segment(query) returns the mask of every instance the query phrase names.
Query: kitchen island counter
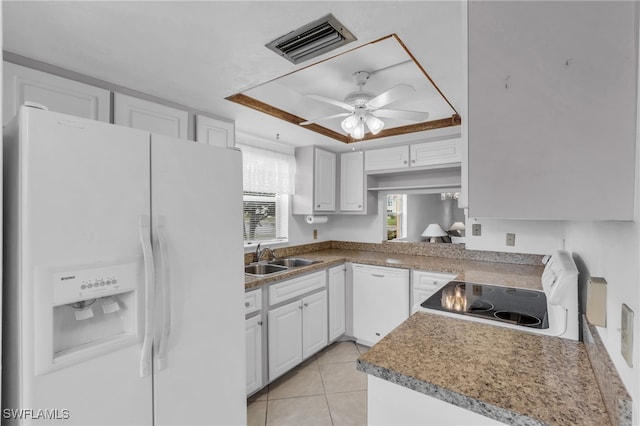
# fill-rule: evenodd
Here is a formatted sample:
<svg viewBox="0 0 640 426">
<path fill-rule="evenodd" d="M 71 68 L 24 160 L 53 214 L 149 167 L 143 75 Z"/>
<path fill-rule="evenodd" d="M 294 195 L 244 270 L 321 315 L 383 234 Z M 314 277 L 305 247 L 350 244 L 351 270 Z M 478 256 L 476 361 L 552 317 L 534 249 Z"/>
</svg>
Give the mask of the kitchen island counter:
<svg viewBox="0 0 640 426">
<path fill-rule="evenodd" d="M 585 348 L 582 342 L 513 330 L 506 328 L 421 312 L 417 312 L 358 359 L 357 369 L 373 376 L 507 424 L 532 425 L 606 425 L 610 424 Z"/>
</svg>

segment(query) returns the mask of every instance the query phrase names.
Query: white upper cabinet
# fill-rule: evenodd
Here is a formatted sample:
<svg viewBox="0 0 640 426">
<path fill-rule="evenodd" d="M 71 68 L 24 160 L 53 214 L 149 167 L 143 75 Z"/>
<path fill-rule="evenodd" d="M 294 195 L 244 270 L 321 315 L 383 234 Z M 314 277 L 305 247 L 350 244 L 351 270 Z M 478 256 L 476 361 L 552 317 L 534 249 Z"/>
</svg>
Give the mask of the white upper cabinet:
<svg viewBox="0 0 640 426">
<path fill-rule="evenodd" d="M 119 93 L 115 93 L 114 102 L 114 123 L 120 125 L 139 129 L 180 139 L 188 139 L 187 125 L 188 121 L 188 112 L 138 98 L 125 95 Z"/>
<path fill-rule="evenodd" d="M 314 184 L 314 203 L 316 211 L 335 211 L 336 193 L 336 154 L 324 150 L 316 149 L 315 153 L 314 172 L 315 177 Z"/>
<path fill-rule="evenodd" d="M 50 110 L 79 117 L 92 119 L 109 123 L 110 117 L 110 92 L 106 90 L 51 74 L 3 61 L 3 123 L 6 123 L 17 114 L 19 107 L 28 101 L 42 104 Z"/>
<path fill-rule="evenodd" d="M 448 140 L 418 143 L 378 149 L 368 150 L 365 153 L 365 172 L 394 171 L 400 171 L 409 168 L 415 168 L 460 163 L 462 159 L 461 150 L 461 139 L 451 139 Z"/>
<path fill-rule="evenodd" d="M 469 91 L 468 138 L 468 205 L 470 217 L 521 219 L 581 220 L 632 220 L 634 216 L 635 163 L 638 67 L 637 4 L 632 2 L 482 2 L 468 2 L 468 59 Z"/>
<path fill-rule="evenodd" d="M 429 142 L 410 145 L 410 167 L 421 167 L 453 163 L 459 163 L 462 161 L 461 146 L 461 139 L 448 140 L 433 142 Z"/>
<path fill-rule="evenodd" d="M 361 151 L 342 153 L 340 156 L 340 211 L 361 212 L 364 210 L 364 202 L 365 196 L 363 159 L 364 155 Z"/>
<path fill-rule="evenodd" d="M 409 146 L 404 145 L 393 147 L 369 150 L 365 151 L 365 171 L 371 171 L 393 169 L 405 168 L 409 167 Z"/>
<path fill-rule="evenodd" d="M 200 115 L 196 115 L 196 141 L 203 143 L 220 147 L 231 147 L 235 146 L 235 129 L 234 122 L 221 120 L 206 116 Z"/>
<path fill-rule="evenodd" d="M 295 153 L 296 163 L 295 192 L 293 199 L 293 214 L 307 214 L 336 212 L 336 189 L 337 159 L 336 154 L 311 146 L 307 147 L 297 148 Z"/>
</svg>

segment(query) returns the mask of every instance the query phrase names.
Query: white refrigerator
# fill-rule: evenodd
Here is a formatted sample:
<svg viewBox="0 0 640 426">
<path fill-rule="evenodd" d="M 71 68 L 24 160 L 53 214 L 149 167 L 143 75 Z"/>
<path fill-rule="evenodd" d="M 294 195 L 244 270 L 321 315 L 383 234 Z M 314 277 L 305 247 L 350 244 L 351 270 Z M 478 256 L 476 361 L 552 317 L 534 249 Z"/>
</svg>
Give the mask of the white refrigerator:
<svg viewBox="0 0 640 426">
<path fill-rule="evenodd" d="M 168 138 L 132 129 L 32 108 L 24 107 L 4 131 L 4 313 L 2 407 L 2 424 L 151 425 L 237 425 L 246 423 L 243 258 L 242 233 L 242 163 L 239 151 Z"/>
</svg>

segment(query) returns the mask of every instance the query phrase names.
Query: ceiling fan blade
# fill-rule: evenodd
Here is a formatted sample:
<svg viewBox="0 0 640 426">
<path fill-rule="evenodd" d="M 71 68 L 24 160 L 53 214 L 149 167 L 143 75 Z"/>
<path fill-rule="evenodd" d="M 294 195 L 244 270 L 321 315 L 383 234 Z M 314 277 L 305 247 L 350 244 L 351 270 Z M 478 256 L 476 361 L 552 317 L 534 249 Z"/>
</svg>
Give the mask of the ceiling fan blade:
<svg viewBox="0 0 640 426">
<path fill-rule="evenodd" d="M 367 107 L 371 109 L 375 109 L 380 108 L 386 105 L 396 101 L 416 91 L 412 86 L 405 84 L 399 84 L 373 98 L 366 103 Z"/>
<path fill-rule="evenodd" d="M 301 125 L 307 125 L 319 122 L 319 121 L 323 121 L 335 118 L 344 117 L 351 115 L 351 113 L 338 113 L 340 114 L 335 114 L 333 115 L 320 117 L 306 121 L 299 123 Z"/>
<path fill-rule="evenodd" d="M 326 103 L 334 105 L 344 109 L 348 111 L 353 112 L 354 108 L 350 105 L 341 101 L 319 95 L 310 94 L 304 96 Z"/>
<path fill-rule="evenodd" d="M 411 111 L 404 110 L 386 109 L 378 109 L 371 112 L 375 117 L 389 118 L 410 121 L 419 122 L 427 120 L 429 116 L 429 112 Z"/>
</svg>

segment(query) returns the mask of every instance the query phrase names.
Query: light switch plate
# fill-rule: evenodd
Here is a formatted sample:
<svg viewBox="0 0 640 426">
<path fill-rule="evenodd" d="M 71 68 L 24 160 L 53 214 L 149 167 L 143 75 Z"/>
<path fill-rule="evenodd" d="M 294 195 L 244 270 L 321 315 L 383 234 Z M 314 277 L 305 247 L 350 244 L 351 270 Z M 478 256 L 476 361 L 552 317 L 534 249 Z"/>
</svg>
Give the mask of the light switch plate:
<svg viewBox="0 0 640 426">
<path fill-rule="evenodd" d="M 622 304 L 621 315 L 621 352 L 629 367 L 633 367 L 632 358 L 633 360 L 633 327 L 634 313 L 626 304 Z"/>
<path fill-rule="evenodd" d="M 481 224 L 472 224 L 472 236 L 481 236 Z"/>
</svg>

